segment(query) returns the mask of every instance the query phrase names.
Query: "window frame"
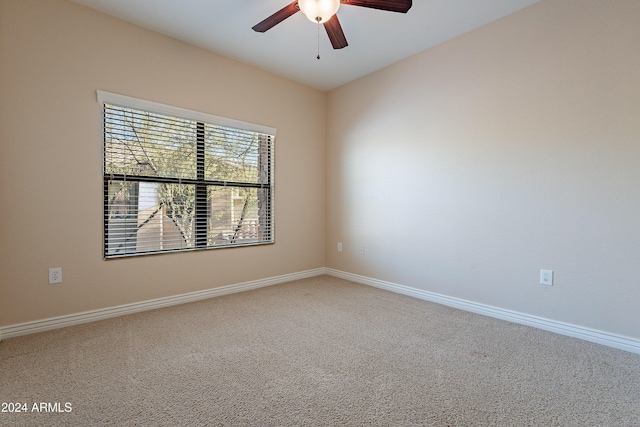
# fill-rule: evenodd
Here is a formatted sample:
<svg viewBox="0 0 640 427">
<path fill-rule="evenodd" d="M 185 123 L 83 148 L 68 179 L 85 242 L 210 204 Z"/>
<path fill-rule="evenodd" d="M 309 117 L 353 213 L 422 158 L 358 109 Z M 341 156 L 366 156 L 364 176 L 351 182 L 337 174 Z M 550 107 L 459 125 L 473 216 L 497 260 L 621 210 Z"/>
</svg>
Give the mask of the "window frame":
<svg viewBox="0 0 640 427">
<path fill-rule="evenodd" d="M 275 163 L 275 143 L 276 129 L 274 128 L 223 117 L 104 91 L 97 90 L 97 99 L 101 106 L 103 131 L 102 145 L 103 199 L 103 259 L 109 259 L 156 254 L 262 245 L 275 243 L 275 221 L 274 217 L 275 185 L 274 167 Z M 113 181 L 128 182 L 176 183 L 195 185 L 196 191 L 195 200 L 196 204 L 206 198 L 209 187 L 232 188 L 244 188 L 266 189 L 267 197 L 266 202 L 267 210 L 265 214 L 268 227 L 266 231 L 267 237 L 262 240 L 239 243 L 234 238 L 229 244 L 208 244 L 208 223 L 210 216 L 199 211 L 194 214 L 192 227 L 194 236 L 193 247 L 187 247 L 141 251 L 118 253 L 111 253 L 108 221 L 109 197 L 108 183 Z M 196 179 L 187 179 L 145 176 L 141 175 L 118 175 L 107 173 L 105 152 L 106 148 L 106 127 L 105 104 L 192 121 L 197 125 L 196 147 L 196 168 L 198 172 Z M 262 134 L 267 139 L 267 160 L 258 166 L 267 168 L 262 173 L 266 178 L 267 183 L 230 182 L 205 179 L 204 173 L 200 173 L 200 166 L 204 170 L 205 125 L 221 126 L 225 128 Z M 242 225 L 238 224 L 238 231 Z"/>
</svg>

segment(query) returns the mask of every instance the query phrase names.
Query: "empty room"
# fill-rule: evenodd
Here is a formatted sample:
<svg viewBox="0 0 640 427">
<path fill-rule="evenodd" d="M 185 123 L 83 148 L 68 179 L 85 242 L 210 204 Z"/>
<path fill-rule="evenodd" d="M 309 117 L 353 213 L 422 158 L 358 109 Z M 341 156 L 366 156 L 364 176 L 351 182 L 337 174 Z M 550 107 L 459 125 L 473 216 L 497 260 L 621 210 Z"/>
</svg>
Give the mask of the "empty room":
<svg viewBox="0 0 640 427">
<path fill-rule="evenodd" d="M 0 426 L 179 425 L 189 426 L 640 426 L 640 24 L 640 0 L 567 0 L 0 0 Z"/>
</svg>

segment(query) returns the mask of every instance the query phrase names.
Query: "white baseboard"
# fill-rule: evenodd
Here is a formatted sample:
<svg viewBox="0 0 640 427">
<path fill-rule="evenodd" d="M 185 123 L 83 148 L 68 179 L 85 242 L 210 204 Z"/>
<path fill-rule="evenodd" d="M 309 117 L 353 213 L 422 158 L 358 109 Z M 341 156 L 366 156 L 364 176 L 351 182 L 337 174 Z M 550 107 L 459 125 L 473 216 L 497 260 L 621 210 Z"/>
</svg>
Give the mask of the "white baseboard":
<svg viewBox="0 0 640 427">
<path fill-rule="evenodd" d="M 318 268 L 305 271 L 184 294 L 113 307 L 0 327 L 0 340 L 13 337 L 51 330 L 129 314 L 196 301 L 317 276 L 325 274 L 366 285 L 467 311 L 537 328 L 635 353 L 640 354 L 640 340 L 597 330 L 477 303 L 367 277 L 328 268 Z"/>
<path fill-rule="evenodd" d="M 325 274 L 325 267 L 316 269 L 231 285 L 173 296 L 118 306 L 40 320 L 2 327 L 0 327 L 0 340 L 8 338 L 76 325 L 139 312 L 186 303 L 254 289 Z"/>
<path fill-rule="evenodd" d="M 455 308 L 541 329 L 627 351 L 640 354 L 640 340 L 628 337 L 548 319 L 508 310 L 469 301 L 392 283 L 367 277 L 328 268 L 324 271 L 329 275 L 362 284 L 371 286 L 441 304 Z"/>
</svg>

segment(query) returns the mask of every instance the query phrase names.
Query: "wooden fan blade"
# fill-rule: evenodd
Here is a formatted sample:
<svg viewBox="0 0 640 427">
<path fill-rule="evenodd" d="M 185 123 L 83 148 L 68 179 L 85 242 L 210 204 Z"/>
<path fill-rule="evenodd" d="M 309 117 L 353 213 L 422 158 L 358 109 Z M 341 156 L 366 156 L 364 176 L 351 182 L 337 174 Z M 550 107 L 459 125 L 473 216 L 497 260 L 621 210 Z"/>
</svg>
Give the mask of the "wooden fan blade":
<svg viewBox="0 0 640 427">
<path fill-rule="evenodd" d="M 412 0 L 341 0 L 341 4 L 346 5 L 360 6 L 365 7 L 388 11 L 406 13 L 412 6 Z"/>
<path fill-rule="evenodd" d="M 340 23 L 338 19 L 337 15 L 333 15 L 329 20 L 323 24 L 329 38 L 334 49 L 341 49 L 349 45 L 348 44 Z"/>
<path fill-rule="evenodd" d="M 254 26 L 252 29 L 257 32 L 264 32 L 270 29 L 281 22 L 299 11 L 299 9 L 297 5 L 298 1 L 296 0 Z"/>
</svg>

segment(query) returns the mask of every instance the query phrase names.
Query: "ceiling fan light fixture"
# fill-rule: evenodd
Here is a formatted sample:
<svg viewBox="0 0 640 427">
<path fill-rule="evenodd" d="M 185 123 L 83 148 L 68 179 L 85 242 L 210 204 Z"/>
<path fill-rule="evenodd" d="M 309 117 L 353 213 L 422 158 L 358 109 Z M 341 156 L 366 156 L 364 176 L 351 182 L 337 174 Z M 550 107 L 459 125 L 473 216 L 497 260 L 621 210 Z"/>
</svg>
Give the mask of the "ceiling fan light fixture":
<svg viewBox="0 0 640 427">
<path fill-rule="evenodd" d="M 298 0 L 298 5 L 300 9 L 308 19 L 315 23 L 325 23 L 337 12 L 340 6 L 340 0 Z"/>
</svg>

